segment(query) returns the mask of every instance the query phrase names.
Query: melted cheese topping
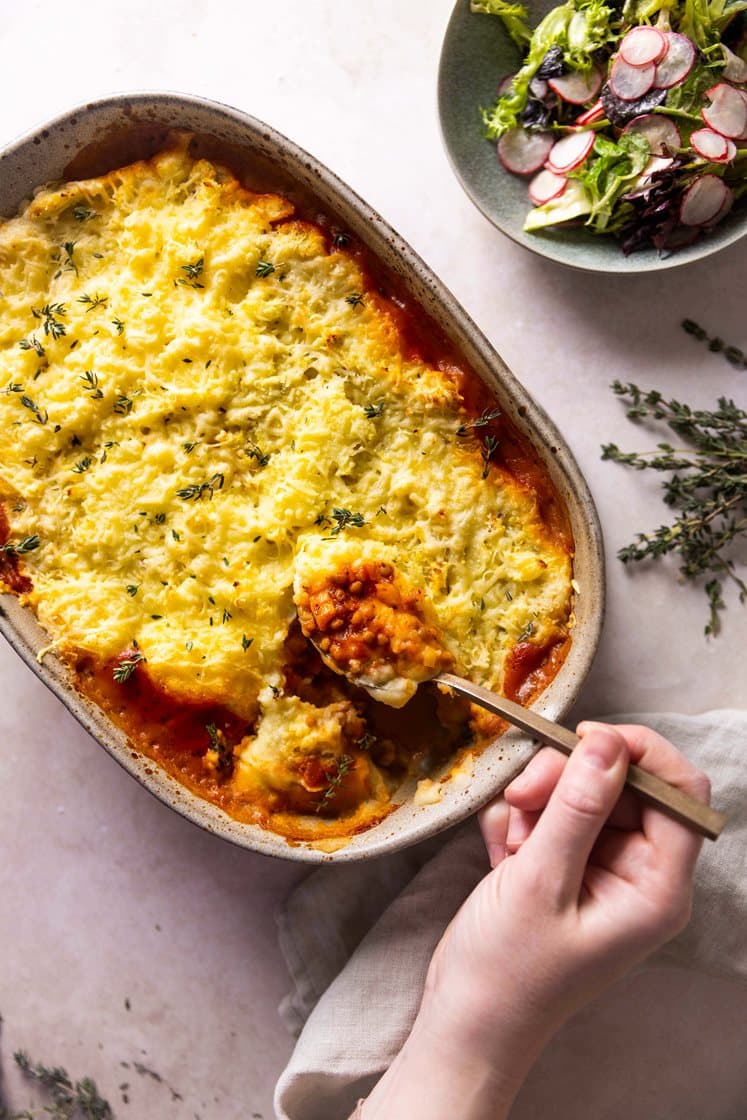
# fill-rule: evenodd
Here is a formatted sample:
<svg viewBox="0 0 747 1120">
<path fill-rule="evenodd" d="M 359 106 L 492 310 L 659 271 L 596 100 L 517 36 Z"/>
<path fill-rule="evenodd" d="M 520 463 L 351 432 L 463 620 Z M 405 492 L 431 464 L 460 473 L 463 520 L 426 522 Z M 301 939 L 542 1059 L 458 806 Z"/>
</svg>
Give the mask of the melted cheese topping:
<svg viewBox="0 0 747 1120">
<path fill-rule="evenodd" d="M 320 227 L 293 219 L 292 204 L 278 195 L 249 193 L 225 168 L 188 156 L 185 144 L 100 178 L 42 189 L 20 215 L 0 226 L 0 487 L 13 541 L 36 535 L 40 546 L 22 556 L 34 588 L 26 597 L 62 655 L 89 654 L 101 664 L 125 650 L 139 650 L 155 683 L 179 698 L 223 704 L 255 723 L 234 781 L 274 788 L 297 780 L 284 761 L 283 734 L 297 743 L 300 715 L 259 701 L 263 687 L 284 688 L 284 645 L 295 614 L 293 587 L 297 563 L 323 570 L 340 548 L 390 561 L 413 587 L 422 588 L 460 672 L 499 688 L 506 655 L 522 636 L 543 645 L 563 637 L 569 614 L 571 566 L 567 550 L 542 522 L 535 493 L 486 461 L 477 429 L 456 430 L 465 417 L 456 379 L 407 353 L 385 300 L 370 288 L 354 256 L 329 248 Z M 327 735 L 338 758 L 345 746 L 332 735 L 335 718 L 305 736 L 307 754 Z"/>
</svg>

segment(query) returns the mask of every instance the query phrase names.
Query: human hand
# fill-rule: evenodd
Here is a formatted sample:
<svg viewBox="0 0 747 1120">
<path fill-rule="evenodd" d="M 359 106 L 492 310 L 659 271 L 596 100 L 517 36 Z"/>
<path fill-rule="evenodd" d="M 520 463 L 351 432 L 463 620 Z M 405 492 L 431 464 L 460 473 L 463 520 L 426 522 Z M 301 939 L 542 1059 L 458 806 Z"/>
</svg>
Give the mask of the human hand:
<svg viewBox="0 0 747 1120">
<path fill-rule="evenodd" d="M 685 926 L 690 914 L 693 871 L 702 840 L 695 834 L 622 788 L 629 760 L 707 802 L 709 781 L 668 742 L 646 727 L 587 724 L 580 725 L 581 742 L 569 760 L 550 748 L 539 752 L 522 774 L 481 815 L 481 826 L 493 870 L 481 882 L 452 921 L 433 956 L 420 1013 L 399 1064 L 401 1089 L 404 1069 L 416 1070 L 421 1055 L 431 1054 L 430 1067 L 447 1069 L 455 1098 L 441 1090 L 444 1112 L 427 1103 L 424 1111 L 401 1112 L 411 1118 L 448 1116 L 496 1118 L 504 1114 L 540 1049 L 569 1016 Z M 378 1116 L 366 1104 L 364 1117 Z M 400 1115 L 389 1106 L 388 1118 Z"/>
</svg>

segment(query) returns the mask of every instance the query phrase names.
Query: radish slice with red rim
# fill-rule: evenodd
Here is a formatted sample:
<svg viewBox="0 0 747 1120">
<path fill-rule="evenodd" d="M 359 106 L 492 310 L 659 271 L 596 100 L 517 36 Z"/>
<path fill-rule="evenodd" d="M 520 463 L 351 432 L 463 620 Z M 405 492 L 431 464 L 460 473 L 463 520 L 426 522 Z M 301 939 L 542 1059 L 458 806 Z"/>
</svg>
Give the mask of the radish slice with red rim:
<svg viewBox="0 0 747 1120">
<path fill-rule="evenodd" d="M 657 114 L 646 114 L 635 118 L 627 124 L 623 130 L 623 134 L 632 133 L 644 136 L 648 142 L 651 155 L 658 156 L 667 156 L 671 150 L 675 150 L 681 146 L 681 136 L 679 130 L 672 120 L 663 115 Z"/>
<path fill-rule="evenodd" d="M 662 57 L 667 48 L 667 42 L 664 35 L 654 27 L 646 26 L 641 26 L 632 29 L 625 35 L 620 44 L 620 53 L 625 61 L 634 67 L 641 67 L 657 61 Z"/>
<path fill-rule="evenodd" d="M 729 140 L 725 137 L 709 128 L 703 128 L 694 131 L 691 135 L 690 140 L 692 146 L 698 154 L 707 159 L 719 161 L 724 160 L 728 152 Z"/>
<path fill-rule="evenodd" d="M 609 84 L 613 94 L 624 101 L 634 101 L 641 97 L 653 87 L 657 66 L 653 63 L 640 67 L 632 66 L 619 55 L 612 65 L 609 77 Z"/>
<path fill-rule="evenodd" d="M 654 84 L 657 88 L 667 89 L 681 82 L 690 72 L 695 62 L 696 56 L 696 49 L 692 41 L 682 34 L 671 32 L 664 32 L 664 36 L 666 40 L 666 51 L 656 65 Z"/>
<path fill-rule="evenodd" d="M 594 123 L 604 118 L 605 114 L 605 110 L 601 100 L 598 100 L 588 109 L 577 117 L 575 123 L 578 125 L 584 125 Z"/>
<path fill-rule="evenodd" d="M 572 170 L 578 166 L 586 159 L 594 144 L 595 134 L 589 130 L 581 130 L 566 135 L 556 142 L 551 149 L 547 158 L 546 167 L 552 172 L 562 175 Z"/>
<path fill-rule="evenodd" d="M 711 99 L 711 104 L 703 108 L 701 114 L 706 124 L 712 129 L 724 136 L 732 139 L 740 137 L 747 127 L 747 96 L 732 86 L 725 83 L 720 83 L 706 92 L 706 96 Z"/>
<path fill-rule="evenodd" d="M 535 98 L 541 100 L 547 95 L 548 89 L 548 82 L 544 79 L 536 76 L 531 79 L 528 87 L 530 94 Z"/>
<path fill-rule="evenodd" d="M 734 194 L 732 190 L 727 187 L 727 194 L 721 207 L 709 224 L 710 227 L 714 226 L 720 222 L 731 210 L 734 203 Z"/>
<path fill-rule="evenodd" d="M 714 221 L 726 205 L 732 192 L 722 179 L 712 174 L 706 174 L 696 179 L 683 194 L 680 206 L 680 222 L 686 226 L 704 226 Z"/>
<path fill-rule="evenodd" d="M 554 144 L 553 134 L 546 132 L 530 132 L 522 128 L 516 128 L 505 133 L 498 142 L 498 154 L 501 162 L 508 171 L 520 175 L 529 175 L 539 170 L 544 164 Z"/>
<path fill-rule="evenodd" d="M 601 88 L 603 80 L 603 74 L 599 68 L 595 67 L 587 74 L 575 71 L 548 78 L 548 85 L 561 99 L 571 104 L 583 105 L 597 96 Z"/>
<path fill-rule="evenodd" d="M 541 206 L 562 194 L 567 187 L 568 181 L 565 176 L 558 175 L 547 169 L 543 169 L 529 183 L 528 191 L 531 201 L 537 206 Z"/>
<path fill-rule="evenodd" d="M 726 45 L 722 43 L 721 47 L 724 54 L 725 64 L 723 72 L 723 77 L 732 82 L 736 82 L 740 84 L 747 82 L 747 62 L 730 50 Z"/>
</svg>

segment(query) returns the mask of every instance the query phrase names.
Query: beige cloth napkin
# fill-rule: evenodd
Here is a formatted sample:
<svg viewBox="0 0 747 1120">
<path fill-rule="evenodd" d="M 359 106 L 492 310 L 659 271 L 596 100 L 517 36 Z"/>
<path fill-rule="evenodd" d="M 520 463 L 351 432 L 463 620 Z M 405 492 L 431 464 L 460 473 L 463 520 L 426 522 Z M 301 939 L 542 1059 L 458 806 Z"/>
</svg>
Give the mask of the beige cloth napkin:
<svg viewBox="0 0 747 1120">
<path fill-rule="evenodd" d="M 475 820 L 410 850 L 367 863 L 324 867 L 312 872 L 293 892 L 278 917 L 280 942 L 294 986 L 279 1010 L 290 1031 L 300 1036 L 293 1054 L 276 1087 L 275 1104 L 278 1120 L 346 1120 L 360 1098 L 366 1096 L 403 1044 L 417 1010 L 430 957 L 447 923 L 489 867 Z M 728 814 L 729 822 L 717 843 L 706 842 L 698 864 L 693 918 L 685 931 L 651 957 L 647 965 L 668 964 L 747 980 L 747 712 L 723 710 L 694 716 L 644 714 L 606 717 L 608 721 L 646 723 L 668 738 L 709 775 L 713 786 L 713 803 Z"/>
</svg>

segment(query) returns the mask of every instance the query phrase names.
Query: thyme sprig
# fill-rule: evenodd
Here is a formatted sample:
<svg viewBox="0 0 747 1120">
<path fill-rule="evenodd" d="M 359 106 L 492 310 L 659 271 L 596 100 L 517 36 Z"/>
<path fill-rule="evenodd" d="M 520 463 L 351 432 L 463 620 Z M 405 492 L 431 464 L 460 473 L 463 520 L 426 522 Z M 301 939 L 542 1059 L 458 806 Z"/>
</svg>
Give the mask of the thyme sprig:
<svg viewBox="0 0 747 1120">
<path fill-rule="evenodd" d="M 336 797 L 340 787 L 348 774 L 354 765 L 354 760 L 349 754 L 342 754 L 337 761 L 335 772 L 329 780 L 328 785 L 316 807 L 316 812 L 319 813 Z"/>
<path fill-rule="evenodd" d="M 114 667 L 112 675 L 114 680 L 119 683 L 124 683 L 130 679 L 138 665 L 146 660 L 141 650 L 135 649 L 126 657 L 120 659 Z"/>
<path fill-rule="evenodd" d="M 67 314 L 63 303 L 52 303 L 39 308 L 32 308 L 32 316 L 41 322 L 44 334 L 56 340 L 66 334 L 66 325 L 59 320 Z"/>
<path fill-rule="evenodd" d="M 216 473 L 207 481 L 200 484 L 194 484 L 180 489 L 176 491 L 178 497 L 184 500 L 201 500 L 205 495 L 212 500 L 215 489 L 222 490 L 224 483 L 224 475 L 221 473 Z"/>
<path fill-rule="evenodd" d="M 24 1051 L 18 1051 L 14 1053 L 14 1061 L 25 1076 L 39 1084 L 48 1095 L 52 1106 L 45 1106 L 42 1112 L 57 1120 L 113 1120 L 114 1115 L 108 1102 L 101 1096 L 93 1079 L 86 1077 L 74 1082 L 63 1067 L 48 1067 L 41 1063 L 33 1062 Z M 36 1114 L 30 1110 L 12 1114 L 0 1106 L 0 1120 L 30 1120 Z"/>
<path fill-rule="evenodd" d="M 723 396 L 714 410 L 695 409 L 674 399 L 666 402 L 659 391 L 645 391 L 631 383 L 613 382 L 613 392 L 628 402 L 627 416 L 634 420 L 649 418 L 664 423 L 689 446 L 679 449 L 663 441 L 650 453 L 623 452 L 614 444 L 603 445 L 602 457 L 640 470 L 651 469 L 671 473 L 662 484 L 664 502 L 679 511 L 670 524 L 664 524 L 649 534 L 637 533 L 635 540 L 617 553 L 623 563 L 657 558 L 672 553 L 678 556 L 680 574 L 687 580 L 703 580 L 710 611 L 705 633 L 712 636 L 720 632 L 720 611 L 724 610 L 723 582 L 730 579 L 738 589 L 740 603 L 747 599 L 747 583 L 737 574 L 733 552 L 735 545 L 747 537 L 747 412 Z"/>
<path fill-rule="evenodd" d="M 725 342 L 718 336 L 709 336 L 706 330 L 692 319 L 684 319 L 681 324 L 684 331 L 700 342 L 706 343 L 711 353 L 722 353 L 725 359 L 733 366 L 747 368 L 747 357 L 741 348 Z"/>
<path fill-rule="evenodd" d="M 0 553 L 5 553 L 11 555 L 22 555 L 35 550 L 40 547 L 40 537 L 35 534 L 24 538 L 17 542 L 7 542 L 0 546 Z"/>
<path fill-rule="evenodd" d="M 200 281 L 204 267 L 204 258 L 201 257 L 195 261 L 181 266 L 181 270 L 186 275 L 177 279 L 176 283 L 182 286 L 190 287 L 196 289 L 204 289 L 204 284 Z"/>
<path fill-rule="evenodd" d="M 363 527 L 366 523 L 362 515 L 358 512 L 353 512 L 345 508 L 333 508 L 332 513 L 332 518 L 335 523 L 330 532 L 330 537 L 337 537 L 344 530 L 351 527 Z M 327 518 L 322 517 L 317 523 L 330 523 Z"/>
<path fill-rule="evenodd" d="M 209 752 L 213 752 L 213 760 L 217 770 L 224 773 L 233 769 L 233 749 L 227 741 L 224 732 L 213 723 L 208 723 L 206 729 L 210 742 Z"/>
</svg>

